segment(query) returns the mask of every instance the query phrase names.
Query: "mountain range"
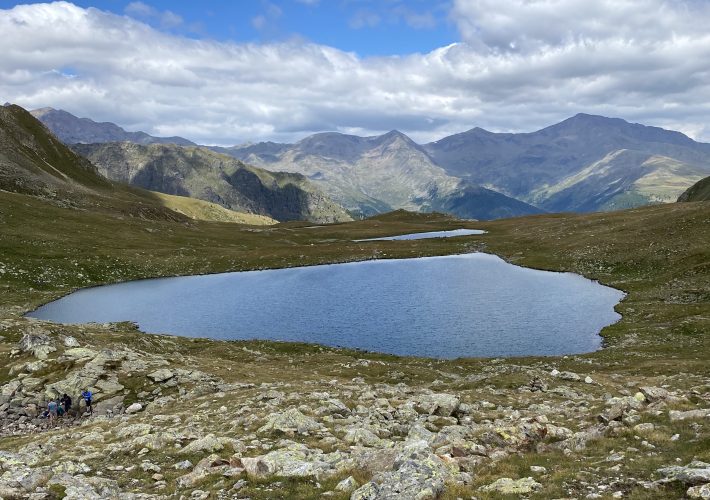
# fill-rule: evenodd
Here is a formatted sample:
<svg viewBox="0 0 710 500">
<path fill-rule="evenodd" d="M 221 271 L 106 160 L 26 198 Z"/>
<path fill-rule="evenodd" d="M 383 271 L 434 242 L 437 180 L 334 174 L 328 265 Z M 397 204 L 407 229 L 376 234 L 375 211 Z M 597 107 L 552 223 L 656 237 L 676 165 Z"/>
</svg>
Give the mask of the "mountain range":
<svg viewBox="0 0 710 500">
<path fill-rule="evenodd" d="M 550 211 L 591 211 L 623 208 L 657 202 L 672 202 L 690 185 L 710 173 L 710 144 L 698 143 L 681 133 L 627 122 L 621 119 L 579 114 L 562 122 L 532 133 L 512 134 L 493 133 L 477 128 L 425 145 L 425 149 L 447 172 L 522 199 Z"/>
<path fill-rule="evenodd" d="M 540 209 L 499 193 L 450 175 L 441 167 L 434 163 L 426 151 L 401 132 L 393 131 L 380 136 L 361 137 L 336 133 L 323 133 L 310 136 L 292 145 L 264 143 L 243 147 L 219 148 L 214 149 L 265 169 L 302 173 L 336 201 L 352 212 L 366 216 L 397 209 L 416 211 L 443 211 L 464 218 L 491 219 L 539 213 Z"/>
<path fill-rule="evenodd" d="M 366 216 L 395 209 L 448 212 L 463 218 L 491 219 L 553 211 L 591 212 L 675 201 L 691 185 L 710 174 L 710 144 L 699 143 L 678 132 L 626 122 L 622 119 L 583 114 L 531 133 L 495 133 L 476 128 L 426 144 L 417 144 L 401 132 L 393 131 L 379 136 L 363 137 L 330 132 L 315 134 L 293 144 L 266 142 L 228 147 L 210 146 L 212 151 L 233 157 L 249 165 L 270 171 L 301 174 L 330 198 L 356 216 Z M 47 118 L 63 112 L 37 114 L 59 137 L 66 137 L 62 122 Z M 124 167 L 109 165 L 90 155 L 111 178 L 118 178 L 112 173 Z M 155 178 L 152 184 L 138 184 L 159 191 L 172 192 Z M 101 135 L 87 129 L 77 142 L 87 142 Z M 75 146 L 83 155 L 98 147 Z M 171 161 L 167 157 L 161 162 L 166 169 Z M 203 197 L 211 201 L 222 203 L 218 198 Z M 167 155 L 173 148 L 159 149 Z"/>
<path fill-rule="evenodd" d="M 71 150 L 56 137 L 39 121 L 21 107 L 13 105 L 0 106 L 0 190 L 41 199 L 59 207 L 76 209 L 99 216 L 139 218 L 145 220 L 170 220 L 178 222 L 188 222 L 192 219 L 260 225 L 277 223 L 272 218 L 229 210 L 219 205 L 200 200 L 153 192 L 112 181 L 103 176 L 89 160 Z"/>
<path fill-rule="evenodd" d="M 181 137 L 155 137 L 141 131 L 135 132 L 129 132 L 112 122 L 96 122 L 88 118 L 80 118 L 64 110 L 59 110 L 49 107 L 31 110 L 32 115 L 44 123 L 64 144 L 116 142 L 126 141 L 141 144 L 174 144 L 186 146 L 195 146 L 193 142 Z"/>
<path fill-rule="evenodd" d="M 195 198 L 215 203 L 235 211 L 267 216 L 280 221 L 307 220 L 314 222 L 340 222 L 352 220 L 346 211 L 313 186 L 303 175 L 295 173 L 272 172 L 250 166 L 234 158 L 199 147 L 187 147 L 170 144 L 154 144 L 144 145 L 127 142 L 111 142 L 105 143 L 72 145 L 74 151 L 87 158 L 96 166 L 101 174 L 110 179 L 158 192 Z"/>
</svg>

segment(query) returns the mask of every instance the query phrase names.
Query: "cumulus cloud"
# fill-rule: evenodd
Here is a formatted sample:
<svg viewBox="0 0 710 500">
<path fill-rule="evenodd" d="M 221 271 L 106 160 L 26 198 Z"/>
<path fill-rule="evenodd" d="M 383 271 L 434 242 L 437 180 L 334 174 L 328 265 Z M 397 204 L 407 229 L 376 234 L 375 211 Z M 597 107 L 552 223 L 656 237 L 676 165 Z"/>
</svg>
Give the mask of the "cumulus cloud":
<svg viewBox="0 0 710 500">
<path fill-rule="evenodd" d="M 529 0 L 457 0 L 451 11 L 463 41 L 425 54 L 365 58 L 327 46 L 299 41 L 259 44 L 241 44 L 192 39 L 164 32 L 130 16 L 121 16 L 64 2 L 20 6 L 0 11 L 0 31 L 8 42 L 0 53 L 0 98 L 31 108 L 51 106 L 95 119 L 115 121 L 126 128 L 164 135 L 180 135 L 201 143 L 231 144 L 251 140 L 291 141 L 324 129 L 372 135 L 396 128 L 423 142 L 477 126 L 500 131 L 528 131 L 556 122 L 578 112 L 597 113 L 685 131 L 700 139 L 710 140 L 710 37 L 710 14 L 702 2 L 649 0 L 637 1 Z"/>
<path fill-rule="evenodd" d="M 160 11 L 149 5 L 140 1 L 135 1 L 130 3 L 125 7 L 124 12 L 129 15 L 146 20 L 157 20 L 162 28 L 166 28 L 168 29 L 177 27 L 183 24 L 183 20 L 182 17 L 169 10 L 164 11 Z"/>
</svg>

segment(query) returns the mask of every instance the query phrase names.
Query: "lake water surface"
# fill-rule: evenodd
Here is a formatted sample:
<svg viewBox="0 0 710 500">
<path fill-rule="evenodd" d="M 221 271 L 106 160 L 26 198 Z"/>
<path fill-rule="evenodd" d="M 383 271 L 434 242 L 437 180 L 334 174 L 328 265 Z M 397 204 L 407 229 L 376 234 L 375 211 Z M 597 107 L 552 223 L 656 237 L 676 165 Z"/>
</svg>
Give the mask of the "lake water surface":
<svg viewBox="0 0 710 500">
<path fill-rule="evenodd" d="M 621 318 L 613 309 L 625 294 L 574 274 L 545 272 L 514 266 L 493 255 L 478 253 L 462 255 L 395 260 L 384 260 L 284 269 L 143 280 L 80 290 L 34 311 L 29 316 L 65 323 L 136 321 L 145 332 L 220 339 L 265 339 L 309 342 L 397 354 L 447 358 L 474 356 L 554 355 L 589 352 L 600 348 L 599 330 Z"/>
<path fill-rule="evenodd" d="M 456 230 L 415 233 L 384 237 L 355 240 L 356 242 L 377 241 L 388 241 L 409 240 L 413 240 L 435 238 L 445 238 L 462 236 L 483 234 L 487 231 L 472 229 L 456 229 Z"/>
</svg>

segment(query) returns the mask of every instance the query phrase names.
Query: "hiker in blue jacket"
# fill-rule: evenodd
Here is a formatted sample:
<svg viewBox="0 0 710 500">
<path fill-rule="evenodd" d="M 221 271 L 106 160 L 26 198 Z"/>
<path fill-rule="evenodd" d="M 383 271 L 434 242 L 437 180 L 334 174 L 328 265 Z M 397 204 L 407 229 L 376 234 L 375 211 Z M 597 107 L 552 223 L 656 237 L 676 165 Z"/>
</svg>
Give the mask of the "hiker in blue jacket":
<svg viewBox="0 0 710 500">
<path fill-rule="evenodd" d="M 87 412 L 88 410 L 89 414 L 93 415 L 93 410 L 92 403 L 93 403 L 91 391 L 87 389 L 87 390 L 83 391 L 81 395 L 84 400 L 86 404 Z"/>
</svg>

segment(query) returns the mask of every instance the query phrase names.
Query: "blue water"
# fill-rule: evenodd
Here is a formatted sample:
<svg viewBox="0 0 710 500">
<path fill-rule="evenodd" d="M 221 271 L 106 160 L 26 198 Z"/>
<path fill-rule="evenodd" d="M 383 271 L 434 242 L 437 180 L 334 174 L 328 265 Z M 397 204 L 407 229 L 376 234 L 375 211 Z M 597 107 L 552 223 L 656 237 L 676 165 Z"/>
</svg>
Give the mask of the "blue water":
<svg viewBox="0 0 710 500">
<path fill-rule="evenodd" d="M 375 241 L 386 241 L 409 240 L 414 240 L 434 238 L 443 238 L 483 234 L 487 231 L 471 229 L 455 229 L 457 230 L 442 231 L 415 233 L 393 236 L 374 238 L 355 240 L 356 242 Z"/>
<path fill-rule="evenodd" d="M 589 352 L 600 348 L 599 330 L 621 318 L 613 308 L 623 296 L 621 292 L 573 274 L 545 272 L 514 266 L 493 255 L 476 253 L 463 255 L 396 260 L 385 260 L 284 269 L 144 280 L 80 290 L 36 310 L 29 316 L 65 323 L 136 321 L 145 332 L 220 339 L 266 339 L 309 342 L 397 354 L 447 358 L 478 356 L 553 355 Z"/>
</svg>

